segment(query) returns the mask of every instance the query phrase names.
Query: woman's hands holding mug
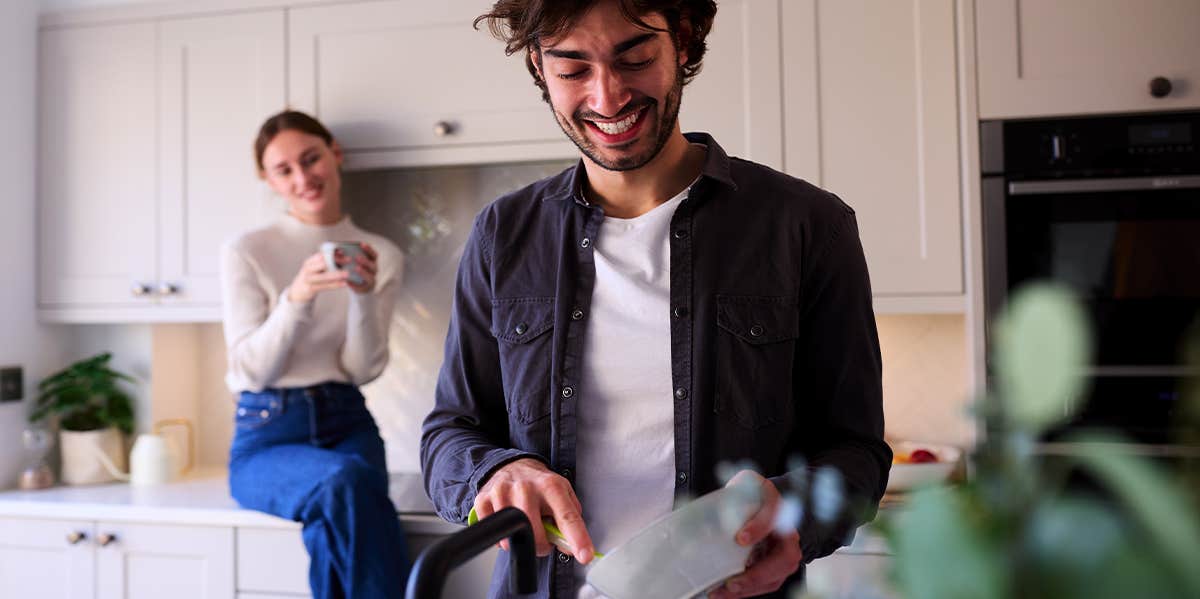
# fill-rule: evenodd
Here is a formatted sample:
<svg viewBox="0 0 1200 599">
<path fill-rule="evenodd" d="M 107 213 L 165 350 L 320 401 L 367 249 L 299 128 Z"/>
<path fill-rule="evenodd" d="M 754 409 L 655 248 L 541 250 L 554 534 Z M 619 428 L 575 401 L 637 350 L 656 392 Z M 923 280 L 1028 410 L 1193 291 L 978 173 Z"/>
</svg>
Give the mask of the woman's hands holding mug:
<svg viewBox="0 0 1200 599">
<path fill-rule="evenodd" d="M 318 293 L 326 290 L 347 287 L 359 294 L 369 293 L 374 290 L 378 268 L 377 263 L 378 254 L 368 243 L 358 243 L 362 251 L 349 258 L 339 251 L 335 253 L 334 260 L 338 268 L 330 269 L 322 252 L 317 252 L 305 259 L 289 287 L 288 300 L 294 303 L 306 303 L 312 300 Z M 351 281 L 351 272 L 357 275 L 358 281 Z"/>
</svg>

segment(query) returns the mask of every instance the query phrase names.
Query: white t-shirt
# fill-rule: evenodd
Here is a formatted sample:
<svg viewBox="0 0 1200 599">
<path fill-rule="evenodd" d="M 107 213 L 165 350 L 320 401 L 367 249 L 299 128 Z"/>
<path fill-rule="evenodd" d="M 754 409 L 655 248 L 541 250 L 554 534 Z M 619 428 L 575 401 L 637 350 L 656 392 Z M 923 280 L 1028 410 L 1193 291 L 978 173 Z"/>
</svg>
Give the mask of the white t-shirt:
<svg viewBox="0 0 1200 599">
<path fill-rule="evenodd" d="M 387 338 L 403 267 L 403 253 L 387 239 L 360 229 L 347 218 L 328 226 L 309 225 L 290 215 L 283 215 L 275 224 L 247 233 L 224 245 L 221 254 L 222 312 L 228 360 L 226 382 L 231 391 L 258 391 L 268 387 L 300 387 L 330 381 L 361 385 L 379 376 L 388 360 Z M 365 241 L 378 252 L 376 284 L 372 294 L 359 294 L 345 288 L 320 292 L 308 303 L 296 304 L 287 300 L 288 287 L 305 259 L 317 252 L 322 241 Z"/>
<path fill-rule="evenodd" d="M 605 552 L 625 542 L 644 527 L 672 510 L 674 491 L 674 403 L 672 392 L 670 333 L 670 222 L 677 208 L 688 195 L 686 191 L 632 220 L 606 217 L 594 244 L 595 286 L 584 340 L 581 387 L 586 390 L 577 404 L 577 462 L 575 488 L 582 505 L 584 520 L 597 551 Z M 580 599 L 601 596 L 583 582 L 588 566 L 576 566 Z"/>
</svg>

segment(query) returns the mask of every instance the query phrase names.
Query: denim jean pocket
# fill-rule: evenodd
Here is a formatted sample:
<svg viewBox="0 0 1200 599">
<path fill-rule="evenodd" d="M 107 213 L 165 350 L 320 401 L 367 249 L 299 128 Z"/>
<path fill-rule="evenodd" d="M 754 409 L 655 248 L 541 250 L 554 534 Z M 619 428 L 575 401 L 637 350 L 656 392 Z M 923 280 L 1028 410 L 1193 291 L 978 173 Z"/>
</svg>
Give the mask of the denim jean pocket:
<svg viewBox="0 0 1200 599">
<path fill-rule="evenodd" d="M 267 392 L 255 393 L 243 392 L 238 400 L 235 415 L 236 428 L 243 431 L 257 429 L 267 424 L 276 418 L 282 411 L 280 398 L 275 394 Z"/>
<path fill-rule="evenodd" d="M 717 366 L 715 408 L 717 412 L 749 429 L 758 429 L 769 426 L 789 417 L 792 409 L 795 342 L 799 335 L 799 317 L 796 297 L 790 296 L 718 296 L 718 331 L 716 347 Z"/>
</svg>

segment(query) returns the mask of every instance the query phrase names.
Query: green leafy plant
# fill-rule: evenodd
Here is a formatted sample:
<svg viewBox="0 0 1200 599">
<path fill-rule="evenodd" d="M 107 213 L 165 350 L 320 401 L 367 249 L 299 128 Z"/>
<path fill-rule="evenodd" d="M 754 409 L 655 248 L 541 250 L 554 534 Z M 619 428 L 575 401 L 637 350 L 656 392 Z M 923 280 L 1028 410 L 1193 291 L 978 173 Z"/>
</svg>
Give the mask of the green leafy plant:
<svg viewBox="0 0 1200 599">
<path fill-rule="evenodd" d="M 133 377 L 109 368 L 111 353 L 103 353 L 74 363 L 47 378 L 41 382 L 35 408 L 30 416 L 30 422 L 36 422 L 53 415 L 58 417 L 62 429 L 73 431 L 92 431 L 114 426 L 126 434 L 133 431 L 133 410 L 131 397 L 117 385 L 121 381 L 135 383 Z"/>
<path fill-rule="evenodd" d="M 969 481 L 959 486 L 921 489 L 913 493 L 905 505 L 879 524 L 894 554 L 891 577 L 900 596 L 923 599 L 978 598 L 1055 598 L 1200 597 L 1200 527 L 1193 479 L 1124 450 L 1120 438 L 1091 432 L 1068 438 L 1075 450 L 1058 457 L 1039 455 L 1037 441 L 1041 433 L 1070 415 L 1083 391 L 1089 334 L 1085 318 L 1069 292 L 1045 285 L 1028 288 L 1014 297 L 1006 314 L 995 324 L 996 387 L 978 409 L 988 434 L 972 453 L 974 471 Z M 1082 475 L 1090 482 L 1084 487 L 1068 483 Z M 1193 345 L 1191 359 L 1200 359 Z M 1191 401 L 1200 401 L 1193 387 Z"/>
</svg>

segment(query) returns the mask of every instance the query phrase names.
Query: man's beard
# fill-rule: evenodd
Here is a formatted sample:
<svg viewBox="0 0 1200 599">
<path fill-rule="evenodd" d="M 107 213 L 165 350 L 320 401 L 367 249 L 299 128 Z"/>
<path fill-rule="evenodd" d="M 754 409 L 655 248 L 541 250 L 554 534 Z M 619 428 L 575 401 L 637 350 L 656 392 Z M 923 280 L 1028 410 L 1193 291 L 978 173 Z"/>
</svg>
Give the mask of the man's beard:
<svg viewBox="0 0 1200 599">
<path fill-rule="evenodd" d="M 677 121 L 683 84 L 682 70 L 677 70 L 674 86 L 665 98 L 666 106 L 660 116 L 656 111 L 659 102 L 650 98 L 632 102 L 623 113 L 627 114 L 642 109 L 653 113 L 654 121 L 658 128 L 654 135 L 653 145 L 650 150 L 637 155 L 626 156 L 610 160 L 603 158 L 599 150 L 583 132 L 589 127 L 584 121 L 582 109 L 576 111 L 570 123 L 551 103 L 551 108 L 561 129 L 583 154 L 603 168 L 613 171 L 626 171 L 638 169 L 650 162 L 659 154 L 668 141 Z M 640 117 L 644 119 L 651 118 L 651 113 Z M 637 143 L 642 140 L 638 138 L 629 143 Z"/>
</svg>

